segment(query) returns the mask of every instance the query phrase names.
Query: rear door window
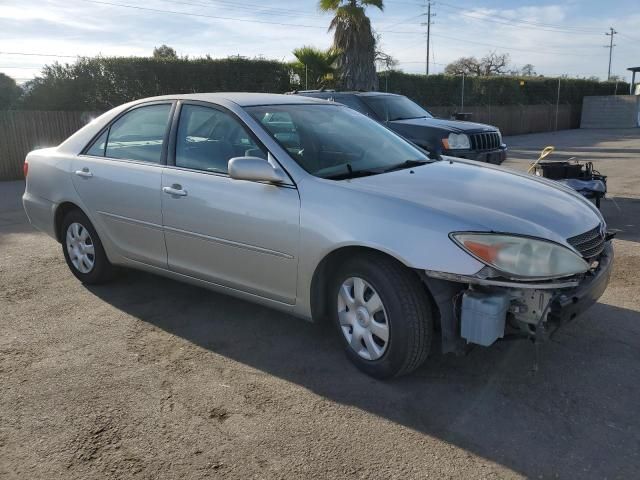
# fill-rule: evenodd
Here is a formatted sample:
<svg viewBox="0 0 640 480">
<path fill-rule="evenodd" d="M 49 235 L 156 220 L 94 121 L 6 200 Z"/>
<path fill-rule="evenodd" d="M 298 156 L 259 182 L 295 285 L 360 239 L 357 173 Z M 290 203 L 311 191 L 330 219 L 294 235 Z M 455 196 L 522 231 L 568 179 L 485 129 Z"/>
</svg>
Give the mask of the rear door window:
<svg viewBox="0 0 640 480">
<path fill-rule="evenodd" d="M 161 163 L 162 152 L 172 104 L 157 104 L 136 108 L 126 113 L 112 124 L 109 130 L 105 152 L 105 156 L 109 158 L 133 160 L 155 163 Z M 99 149 L 99 145 L 94 144 L 89 151 L 95 148 Z"/>
</svg>

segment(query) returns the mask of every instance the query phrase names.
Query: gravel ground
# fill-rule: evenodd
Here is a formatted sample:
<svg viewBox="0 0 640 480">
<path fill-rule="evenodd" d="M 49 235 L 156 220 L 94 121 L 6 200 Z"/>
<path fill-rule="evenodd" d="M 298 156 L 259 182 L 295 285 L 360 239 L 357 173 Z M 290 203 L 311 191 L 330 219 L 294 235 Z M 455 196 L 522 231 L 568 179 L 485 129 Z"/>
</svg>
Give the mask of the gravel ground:
<svg viewBox="0 0 640 480">
<path fill-rule="evenodd" d="M 549 142 L 559 147 L 559 156 L 581 155 L 610 177 L 611 198 L 602 205 L 610 226 L 620 232 L 615 242 L 617 259 L 613 279 L 601 302 L 542 346 L 539 372 L 532 372 L 533 348 L 528 342 L 500 342 L 489 348 L 475 348 L 465 357 L 435 355 L 414 375 L 388 382 L 375 381 L 355 371 L 341 352 L 336 335 L 328 326 L 310 324 L 255 305 L 143 273 L 125 271 L 113 284 L 88 288 L 80 285 L 66 268 L 59 244 L 28 226 L 19 202 L 22 182 L 0 182 L 0 477 L 9 479 L 164 478 L 547 478 L 636 478 L 640 469 L 640 281 L 640 130 L 627 131 L 571 131 L 508 138 L 511 167 L 521 169 Z"/>
</svg>

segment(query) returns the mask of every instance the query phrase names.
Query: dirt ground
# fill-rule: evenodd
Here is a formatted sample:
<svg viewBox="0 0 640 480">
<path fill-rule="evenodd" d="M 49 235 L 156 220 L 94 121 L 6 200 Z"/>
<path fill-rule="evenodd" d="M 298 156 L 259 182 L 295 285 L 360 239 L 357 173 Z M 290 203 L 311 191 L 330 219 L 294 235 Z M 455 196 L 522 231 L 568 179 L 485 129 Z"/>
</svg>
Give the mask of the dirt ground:
<svg viewBox="0 0 640 480">
<path fill-rule="evenodd" d="M 112 284 L 87 289 L 67 270 L 59 244 L 28 226 L 20 205 L 22 182 L 0 182 L 0 475 L 1 479 L 174 478 L 497 478 L 637 478 L 640 464 L 640 129 L 625 131 L 589 130 L 511 137 L 509 167 L 521 169 L 549 142 L 559 147 L 559 156 L 580 155 L 609 176 L 610 199 L 602 205 L 611 229 L 619 231 L 615 244 L 617 259 L 612 282 L 599 303 L 542 347 L 539 372 L 532 372 L 533 348 L 528 342 L 500 342 L 489 348 L 475 348 L 465 357 L 435 355 L 414 375 L 383 383 L 364 376 L 348 363 L 332 330 L 241 301 L 143 273 L 125 272 Z"/>
</svg>

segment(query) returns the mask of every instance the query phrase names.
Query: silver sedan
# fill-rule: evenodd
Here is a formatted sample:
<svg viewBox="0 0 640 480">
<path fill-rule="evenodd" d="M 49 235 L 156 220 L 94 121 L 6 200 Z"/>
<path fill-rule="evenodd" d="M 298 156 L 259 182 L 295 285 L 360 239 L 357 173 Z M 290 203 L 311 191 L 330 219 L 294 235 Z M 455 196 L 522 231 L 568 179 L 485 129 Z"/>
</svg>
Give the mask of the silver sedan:
<svg viewBox="0 0 640 480">
<path fill-rule="evenodd" d="M 258 302 L 309 320 L 329 317 L 335 323 L 350 359 L 366 373 L 381 378 L 409 373 L 425 361 L 436 330 L 444 352 L 462 352 L 468 342 L 488 346 L 508 333 L 541 341 L 552 328 L 573 317 L 597 300 L 607 286 L 614 254 L 604 220 L 598 210 L 576 193 L 550 181 L 460 159 L 435 158 L 374 121 L 346 107 L 310 98 L 263 94 L 218 94 L 160 96 L 123 105 L 102 115 L 55 148 L 32 151 L 26 159 L 27 180 L 23 203 L 32 224 L 58 240 L 72 273 L 87 285 L 112 279 L 115 265 L 142 269 Z"/>
</svg>

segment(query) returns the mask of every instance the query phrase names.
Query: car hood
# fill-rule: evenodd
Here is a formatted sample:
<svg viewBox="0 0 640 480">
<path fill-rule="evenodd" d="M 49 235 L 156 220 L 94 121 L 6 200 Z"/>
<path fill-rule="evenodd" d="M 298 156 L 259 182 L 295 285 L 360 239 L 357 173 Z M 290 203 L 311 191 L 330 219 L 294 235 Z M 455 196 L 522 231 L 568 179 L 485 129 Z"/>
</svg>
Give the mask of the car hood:
<svg viewBox="0 0 640 480">
<path fill-rule="evenodd" d="M 398 199 L 420 205 L 428 213 L 451 218 L 470 231 L 488 231 L 518 234 L 543 238 L 566 244 L 566 239 L 593 229 L 603 221 L 600 214 L 588 201 L 552 181 L 474 162 L 443 160 L 414 168 L 341 182 L 348 188 L 365 191 Z"/>
<path fill-rule="evenodd" d="M 399 127 L 410 128 L 422 127 L 437 128 L 450 132 L 456 133 L 467 132 L 478 132 L 497 131 L 496 127 L 484 124 L 463 121 L 442 119 L 438 118 L 414 118 L 416 119 L 396 120 L 389 122 L 391 124 Z"/>
</svg>

